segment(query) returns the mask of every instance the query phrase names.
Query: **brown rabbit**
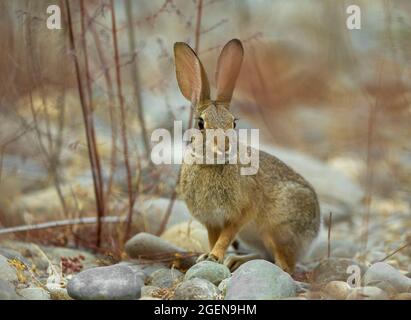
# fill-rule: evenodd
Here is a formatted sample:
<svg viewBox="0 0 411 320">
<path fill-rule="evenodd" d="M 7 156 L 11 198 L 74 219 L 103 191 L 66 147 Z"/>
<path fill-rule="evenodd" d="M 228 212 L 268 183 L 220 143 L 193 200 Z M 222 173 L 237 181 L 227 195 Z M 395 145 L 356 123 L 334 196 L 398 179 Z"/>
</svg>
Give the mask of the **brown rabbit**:
<svg viewBox="0 0 411 320">
<path fill-rule="evenodd" d="M 270 255 L 285 272 L 293 273 L 297 259 L 318 234 L 320 223 L 320 212 L 316 194 L 312 186 L 298 174 L 277 158 L 262 151 L 259 151 L 259 169 L 255 175 L 240 175 L 241 164 L 183 164 L 180 178 L 179 193 L 186 203 L 192 215 L 207 228 L 211 252 L 200 256 L 199 260 L 209 260 L 223 262 L 226 250 L 239 233 L 253 233 L 252 240 Z M 210 100 L 210 91 L 209 84 L 204 68 L 194 51 L 185 43 L 175 43 L 174 48 L 177 80 L 181 91 L 185 98 L 192 102 L 197 120 L 196 127 L 205 135 L 207 129 L 221 129 L 226 130 L 235 128 L 235 119 L 230 110 L 230 103 L 243 58 L 243 48 L 240 40 L 234 39 L 226 44 L 219 57 L 216 74 L 217 94 L 216 100 Z M 232 259 L 224 261 L 230 265 L 237 265 Z"/>
</svg>

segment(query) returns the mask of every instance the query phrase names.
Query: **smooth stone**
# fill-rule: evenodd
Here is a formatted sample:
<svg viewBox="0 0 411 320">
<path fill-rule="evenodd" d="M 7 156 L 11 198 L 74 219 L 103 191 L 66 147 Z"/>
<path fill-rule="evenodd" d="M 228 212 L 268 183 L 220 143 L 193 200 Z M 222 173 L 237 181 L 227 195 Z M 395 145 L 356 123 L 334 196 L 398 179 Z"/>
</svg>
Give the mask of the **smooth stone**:
<svg viewBox="0 0 411 320">
<path fill-rule="evenodd" d="M 384 262 L 377 262 L 369 267 L 365 274 L 363 278 L 364 284 L 368 286 L 375 286 L 381 289 L 389 291 L 387 287 L 388 286 L 392 287 L 397 293 L 407 292 L 411 292 L 411 279 L 407 277 L 401 273 L 396 269 L 390 265 Z"/>
<path fill-rule="evenodd" d="M 119 263 L 119 264 L 124 265 L 126 265 L 138 271 L 142 271 L 144 275 L 144 280 L 145 280 L 153 273 L 158 270 L 163 269 L 169 270 L 169 267 L 164 264 L 160 263 L 142 263 L 136 260 L 133 260 L 129 261 L 124 261 Z"/>
<path fill-rule="evenodd" d="M 225 299 L 228 300 L 268 300 L 279 299 L 296 296 L 296 284 L 290 275 L 274 264 L 265 260 L 257 259 L 242 264 L 233 274 L 228 284 Z"/>
<path fill-rule="evenodd" d="M 151 274 L 148 278 L 146 283 L 152 286 L 163 288 L 169 288 L 171 287 L 182 280 L 184 276 L 179 270 L 173 269 L 159 269 Z"/>
<path fill-rule="evenodd" d="M 0 280 L 10 281 L 16 281 L 18 280 L 17 276 L 16 271 L 13 266 L 10 265 L 7 258 L 1 255 L 0 256 Z"/>
<path fill-rule="evenodd" d="M 50 300 L 50 294 L 45 290 L 41 288 L 37 288 L 31 287 L 33 288 L 25 288 L 20 290 L 19 293 L 21 296 L 29 300 Z"/>
<path fill-rule="evenodd" d="M 0 300 L 20 300 L 21 298 L 22 297 L 16 294 L 15 288 L 11 283 L 2 279 L 0 279 Z"/>
<path fill-rule="evenodd" d="M 153 260 L 161 258 L 165 257 L 170 259 L 170 262 L 173 261 L 180 263 L 180 267 L 184 268 L 188 268 L 192 266 L 195 262 L 195 257 L 180 257 L 177 260 L 176 253 L 184 253 L 184 250 L 156 236 L 143 232 L 136 235 L 127 241 L 125 248 L 126 253 L 132 258 L 136 259 L 140 258 L 153 259 Z"/>
<path fill-rule="evenodd" d="M 332 281 L 328 283 L 327 283 L 325 287 L 324 286 L 323 291 L 329 298 L 339 300 L 345 300 L 350 293 L 351 289 L 351 288 L 348 284 L 348 283 L 341 281 Z"/>
<path fill-rule="evenodd" d="M 208 234 L 206 228 L 197 221 L 188 221 L 173 226 L 166 230 L 161 236 L 161 238 L 187 251 L 201 253 L 210 251 L 209 247 Z"/>
<path fill-rule="evenodd" d="M 315 283 L 327 283 L 333 281 L 346 281 L 350 275 L 347 271 L 347 267 L 354 265 L 359 266 L 361 270 L 363 268 L 355 261 L 350 259 L 342 258 L 330 258 L 322 261 L 317 265 L 313 271 L 313 279 Z"/>
<path fill-rule="evenodd" d="M 128 266 L 122 265 L 112 265 L 112 266 L 92 268 L 81 272 L 76 275 L 68 282 L 67 289 L 69 296 L 75 299 L 86 300 L 115 300 L 136 299 L 140 297 L 141 288 L 144 284 L 142 271 L 139 272 L 134 270 Z"/>
<path fill-rule="evenodd" d="M 195 278 L 190 280 L 184 281 L 177 286 L 174 293 L 173 300 L 216 300 L 218 297 L 218 290 L 216 286 L 207 280 L 198 278 Z"/>
<path fill-rule="evenodd" d="M 230 280 L 230 278 L 226 278 L 222 280 L 218 286 L 218 290 L 220 291 L 223 296 L 225 296 L 227 291 L 227 287 Z"/>
<path fill-rule="evenodd" d="M 197 263 L 188 270 L 187 271 L 184 278 L 185 281 L 195 278 L 200 278 L 205 279 L 217 286 L 219 285 L 221 281 L 231 276 L 231 272 L 225 265 L 218 263 L 210 261 L 203 261 L 198 263 Z"/>
<path fill-rule="evenodd" d="M 346 300 L 386 300 L 389 298 L 388 294 L 384 291 L 377 287 L 367 286 L 363 287 L 357 288 L 353 288 L 349 295 L 347 296 Z"/>
</svg>

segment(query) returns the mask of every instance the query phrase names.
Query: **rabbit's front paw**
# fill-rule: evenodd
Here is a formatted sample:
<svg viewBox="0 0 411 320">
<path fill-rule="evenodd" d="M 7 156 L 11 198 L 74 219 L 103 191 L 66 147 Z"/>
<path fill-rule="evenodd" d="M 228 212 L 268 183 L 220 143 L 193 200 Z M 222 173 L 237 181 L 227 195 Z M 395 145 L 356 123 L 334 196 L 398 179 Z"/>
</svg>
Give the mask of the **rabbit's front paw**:
<svg viewBox="0 0 411 320">
<path fill-rule="evenodd" d="M 220 259 L 218 259 L 218 257 L 211 253 L 205 253 L 201 255 L 200 255 L 198 259 L 197 258 L 196 263 L 203 261 L 209 261 L 221 263 Z"/>
</svg>

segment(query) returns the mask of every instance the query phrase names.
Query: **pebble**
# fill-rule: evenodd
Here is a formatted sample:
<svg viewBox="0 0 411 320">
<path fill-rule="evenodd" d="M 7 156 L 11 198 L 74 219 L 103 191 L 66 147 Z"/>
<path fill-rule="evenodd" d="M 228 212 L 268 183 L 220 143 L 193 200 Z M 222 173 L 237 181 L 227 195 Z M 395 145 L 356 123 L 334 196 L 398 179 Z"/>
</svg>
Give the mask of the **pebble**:
<svg viewBox="0 0 411 320">
<path fill-rule="evenodd" d="M 143 232 L 136 235 L 127 241 L 125 248 L 126 253 L 132 258 L 138 259 L 139 257 L 143 256 L 148 259 L 151 256 L 154 260 L 160 256 L 169 256 L 172 261 L 174 253 L 182 253 L 185 251 L 183 249 L 172 244 L 154 235 Z M 188 268 L 192 266 L 195 262 L 195 257 L 185 257 L 178 260 L 181 268 Z"/>
<path fill-rule="evenodd" d="M 207 280 L 199 278 L 193 278 L 193 279 L 185 281 L 178 285 L 174 293 L 173 300 L 216 300 L 218 297 L 218 290 L 216 286 Z"/>
<path fill-rule="evenodd" d="M 189 280 L 195 278 L 200 278 L 205 279 L 217 286 L 219 285 L 221 281 L 231 276 L 230 270 L 226 266 L 222 264 L 210 261 L 203 261 L 198 263 L 193 266 L 187 271 L 185 275 L 184 280 Z"/>
<path fill-rule="evenodd" d="M 401 273 L 396 269 L 390 265 L 384 262 L 379 262 L 374 264 L 368 269 L 364 275 L 363 280 L 365 285 L 370 286 L 374 286 L 378 287 L 383 290 L 392 291 L 388 289 L 394 289 L 398 293 L 407 292 L 411 292 L 411 279 L 407 277 Z"/>
<path fill-rule="evenodd" d="M 265 260 L 257 259 L 242 264 L 233 274 L 228 283 L 225 299 L 230 300 L 269 300 L 278 299 L 296 296 L 296 285 L 290 275 L 274 264 Z"/>
<path fill-rule="evenodd" d="M 179 270 L 173 269 L 159 269 L 151 274 L 148 278 L 146 282 L 151 286 L 159 287 L 160 288 L 169 288 L 179 282 L 183 279 L 183 275 Z"/>
<path fill-rule="evenodd" d="M 329 298 L 339 300 L 345 300 L 349 294 L 351 290 L 351 288 L 348 284 L 348 283 L 341 281 L 331 281 L 324 287 L 323 291 Z"/>
<path fill-rule="evenodd" d="M 75 275 L 68 283 L 67 290 L 71 298 L 83 300 L 116 300 L 135 299 L 140 297 L 141 288 L 144 284 L 143 277 L 143 271 L 139 272 L 125 265 L 112 265 L 112 266 L 92 268 L 81 272 Z"/>
<path fill-rule="evenodd" d="M 356 265 L 363 269 L 357 262 L 351 259 L 341 258 L 335 258 L 331 257 L 322 261 L 317 265 L 313 271 L 313 278 L 314 282 L 319 284 L 326 283 L 336 280 L 337 281 L 346 281 L 350 275 L 347 271 L 347 268 L 352 265 Z"/>
</svg>

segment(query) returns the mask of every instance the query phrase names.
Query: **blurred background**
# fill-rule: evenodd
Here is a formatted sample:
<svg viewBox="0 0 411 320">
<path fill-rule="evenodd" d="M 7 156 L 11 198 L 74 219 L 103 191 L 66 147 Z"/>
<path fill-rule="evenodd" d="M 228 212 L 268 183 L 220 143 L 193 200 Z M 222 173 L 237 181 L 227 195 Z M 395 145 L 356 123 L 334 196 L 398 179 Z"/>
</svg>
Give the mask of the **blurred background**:
<svg viewBox="0 0 411 320">
<path fill-rule="evenodd" d="M 181 228 L 164 235 L 167 230 L 190 220 L 188 211 L 175 193 L 179 167 L 175 166 L 155 166 L 150 163 L 151 133 L 156 128 L 173 128 L 173 120 L 183 120 L 187 127 L 191 108 L 179 91 L 175 77 L 172 47 L 177 40 L 189 43 L 199 54 L 213 86 L 216 60 L 223 45 L 232 38 L 241 38 L 245 48 L 245 58 L 232 103 L 232 111 L 239 119 L 238 128 L 259 128 L 263 148 L 282 159 L 308 179 L 318 191 L 324 220 L 324 229 L 309 259 L 317 259 L 326 255 L 328 236 L 332 241 L 331 255 L 346 257 L 364 257 L 370 261 L 382 259 L 399 248 L 405 247 L 387 259 L 400 270 L 410 272 L 411 182 L 411 2 L 407 0 L 358 0 L 354 1 L 172 0 L 135 1 L 127 0 L 58 1 L 2 0 L 0 6 L 0 238 L 5 247 L 20 241 L 51 245 L 92 249 L 118 260 L 122 257 L 124 241 L 140 230 L 163 236 L 188 250 L 201 252 L 208 244 L 200 225 L 187 224 L 199 229 L 194 242 L 181 235 Z M 50 30 L 46 28 L 47 6 L 57 4 L 61 7 L 62 30 Z M 348 30 L 346 7 L 356 3 L 361 9 L 361 30 Z"/>
</svg>

